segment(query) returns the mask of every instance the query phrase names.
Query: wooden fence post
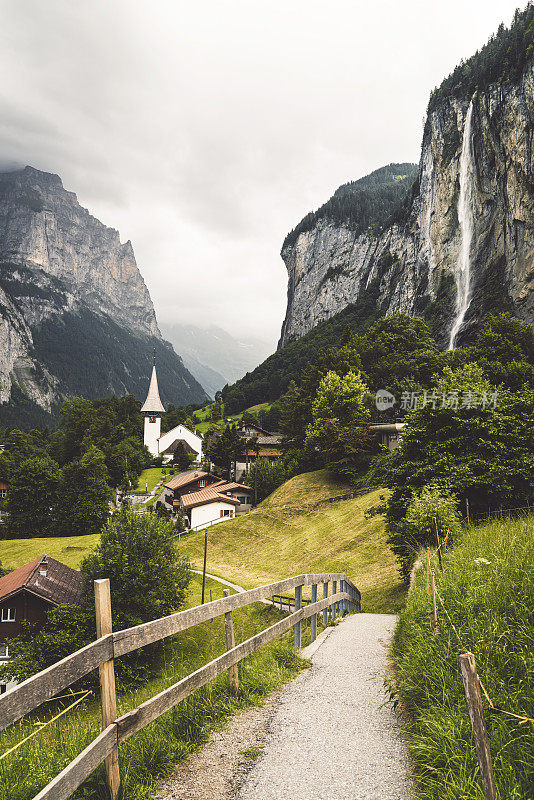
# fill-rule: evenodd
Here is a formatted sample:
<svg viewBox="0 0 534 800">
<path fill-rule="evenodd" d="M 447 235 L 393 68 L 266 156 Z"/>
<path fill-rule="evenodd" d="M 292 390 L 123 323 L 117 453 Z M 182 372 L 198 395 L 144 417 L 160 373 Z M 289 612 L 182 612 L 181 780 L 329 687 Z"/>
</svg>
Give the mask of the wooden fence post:
<svg viewBox="0 0 534 800">
<path fill-rule="evenodd" d="M 317 632 L 317 614 L 314 614 L 311 618 L 311 642 L 314 642 L 316 640 Z M 317 602 L 317 584 L 312 584 L 311 593 L 311 600 L 312 604 Z"/>
<path fill-rule="evenodd" d="M 227 651 L 235 647 L 235 638 L 232 614 L 232 612 L 230 611 L 225 613 L 225 630 Z M 238 667 L 236 663 L 228 669 L 230 693 L 233 695 L 237 695 L 239 688 Z M 230 596 L 230 590 L 226 588 L 223 591 L 224 598 Z"/>
<path fill-rule="evenodd" d="M 438 625 L 437 616 L 436 598 L 435 577 L 435 571 L 433 567 L 431 570 L 432 601 L 433 607 L 433 616 L 434 626 L 437 630 Z"/>
<path fill-rule="evenodd" d="M 326 607 L 323 611 L 323 626 L 326 627 L 328 623 L 328 610 Z M 328 582 L 323 582 L 323 598 L 327 598 L 328 596 Z"/>
<path fill-rule="evenodd" d="M 101 695 L 102 725 L 104 729 L 116 720 L 116 696 L 114 666 L 114 662 L 112 658 L 99 666 L 100 689 Z M 94 582 L 96 625 L 97 639 L 112 633 L 112 621 L 110 587 L 110 579 L 99 579 Z M 115 747 L 105 759 L 105 766 L 106 780 L 112 800 L 117 800 L 119 791 L 120 781 L 118 754 L 118 747 Z"/>
<path fill-rule="evenodd" d="M 460 665 L 466 698 L 477 754 L 485 800 L 496 800 L 496 792 L 491 755 L 484 718 L 479 680 L 477 673 L 475 659 L 472 653 L 460 654 Z"/>
<path fill-rule="evenodd" d="M 335 619 L 336 615 L 336 603 L 334 603 L 331 607 L 331 615 L 332 621 Z M 337 581 L 333 581 L 332 584 L 332 593 L 334 596 L 337 592 Z"/>
<path fill-rule="evenodd" d="M 437 547 L 437 551 L 438 559 L 440 570 L 443 570 L 441 550 L 440 543 L 439 533 L 437 519 L 438 518 L 434 517 L 435 528 L 435 532 Z"/>
<path fill-rule="evenodd" d="M 294 645 L 296 649 L 301 649 L 301 623 L 297 622 L 294 626 Z M 295 589 L 295 611 L 300 610 L 302 602 L 302 586 L 296 586 Z"/>
</svg>

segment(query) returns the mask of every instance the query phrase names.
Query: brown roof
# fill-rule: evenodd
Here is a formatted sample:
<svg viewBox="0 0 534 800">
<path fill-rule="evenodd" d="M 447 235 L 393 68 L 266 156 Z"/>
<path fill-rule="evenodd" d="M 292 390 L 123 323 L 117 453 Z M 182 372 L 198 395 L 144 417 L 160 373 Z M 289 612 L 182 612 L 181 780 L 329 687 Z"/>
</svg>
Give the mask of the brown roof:
<svg viewBox="0 0 534 800">
<path fill-rule="evenodd" d="M 0 578 L 0 601 L 23 589 L 27 590 L 56 605 L 67 604 L 78 604 L 81 600 L 83 585 L 83 579 L 81 573 L 48 556 L 44 555 Z M 46 576 L 40 574 L 40 565 L 46 561 Z"/>
<path fill-rule="evenodd" d="M 211 473 L 199 470 L 193 470 L 191 471 L 185 472 L 178 475 L 165 484 L 165 487 L 172 490 L 185 486 L 202 478 L 211 477 L 218 481 L 222 480 Z"/>
<path fill-rule="evenodd" d="M 198 506 L 215 502 L 224 502 L 236 505 L 240 504 L 239 500 L 230 496 L 221 494 L 214 488 L 209 487 L 196 492 L 190 493 L 181 497 L 182 506 L 187 509 Z"/>
<path fill-rule="evenodd" d="M 252 490 L 250 486 L 238 483 L 234 481 L 229 481 L 222 479 L 216 483 L 211 484 L 208 488 L 212 489 L 216 488 L 218 492 L 219 491 L 224 491 L 236 489 Z"/>
</svg>

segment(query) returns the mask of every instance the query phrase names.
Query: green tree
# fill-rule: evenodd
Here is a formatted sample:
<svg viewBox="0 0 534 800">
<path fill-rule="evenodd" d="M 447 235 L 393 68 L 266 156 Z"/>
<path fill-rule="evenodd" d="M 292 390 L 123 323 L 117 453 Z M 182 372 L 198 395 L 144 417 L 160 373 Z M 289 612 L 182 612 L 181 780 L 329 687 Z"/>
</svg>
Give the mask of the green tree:
<svg viewBox="0 0 534 800">
<path fill-rule="evenodd" d="M 89 586 L 98 578 L 110 578 L 114 624 L 115 628 L 125 628 L 163 616 L 179 609 L 183 603 L 190 578 L 188 561 L 177 553 L 174 537 L 175 533 L 173 524 L 154 515 L 137 514 L 129 510 L 121 510 L 109 518 L 101 533 L 101 540 L 95 551 L 84 559 L 80 568 Z"/>
<path fill-rule="evenodd" d="M 365 446 L 368 440 L 368 423 L 370 419 L 370 412 L 366 405 L 368 389 L 359 374 L 350 371 L 343 377 L 334 372 L 328 372 L 320 382 L 315 399 L 312 404 L 312 421 L 307 427 L 305 445 L 308 451 L 314 451 L 318 453 L 320 461 L 329 466 L 340 468 L 355 467 L 359 457 L 365 450 Z"/>
<path fill-rule="evenodd" d="M 13 469 L 7 500 L 8 522 L 3 528 L 4 538 L 26 538 L 54 536 L 58 534 L 55 516 L 62 473 L 58 464 L 49 457 L 29 458 Z"/>
<path fill-rule="evenodd" d="M 177 468 L 181 471 L 185 471 L 190 468 L 191 460 L 191 456 L 186 447 L 184 443 L 180 441 L 177 445 L 173 454 L 173 461 L 172 459 L 173 466 Z"/>
<path fill-rule="evenodd" d="M 103 453 L 96 446 L 91 446 L 82 457 L 71 462 L 64 467 L 57 498 L 56 514 L 58 535 L 73 536 L 99 533 L 109 514 L 109 503 L 112 497 L 112 493 L 107 481 L 108 474 Z"/>
<path fill-rule="evenodd" d="M 403 553 L 410 553 L 410 557 L 406 562 L 405 574 L 407 568 L 412 562 L 421 546 L 436 546 L 436 527 L 441 542 L 443 536 L 449 534 L 448 545 L 452 544 L 461 527 L 461 517 L 458 511 L 456 498 L 445 493 L 443 489 L 429 485 L 422 488 L 420 492 L 414 495 L 408 507 L 405 519 L 399 524 L 396 534 Z"/>
<path fill-rule="evenodd" d="M 215 434 L 211 437 L 207 449 L 207 453 L 208 457 L 218 468 L 227 473 L 230 479 L 232 472 L 232 466 L 235 462 L 238 454 L 245 448 L 245 441 L 238 433 L 235 426 L 227 426 L 219 435 Z"/>
<path fill-rule="evenodd" d="M 384 465 L 386 482 L 392 490 L 387 507 L 387 517 L 390 540 L 406 575 L 411 567 L 413 553 L 404 538 L 402 525 L 413 497 L 430 483 L 448 496 L 456 496 L 459 510 L 464 510 L 467 499 L 472 514 L 529 504 L 534 500 L 534 395 L 531 389 L 517 394 L 504 389 L 497 391 L 485 377 L 481 367 L 475 364 L 468 364 L 454 371 L 447 367 L 440 379 L 436 378 L 436 389 L 434 397 L 422 407 L 409 413 L 399 448 L 391 454 Z"/>
<path fill-rule="evenodd" d="M 45 625 L 39 631 L 25 620 L 21 635 L 9 640 L 10 660 L 0 667 L 0 680 L 14 679 L 21 682 L 87 644 L 96 638 L 96 630 L 94 612 L 88 608 L 72 605 L 62 605 L 48 611 Z M 98 678 L 94 674 L 91 679 L 85 680 L 84 684 L 96 684 Z"/>
</svg>

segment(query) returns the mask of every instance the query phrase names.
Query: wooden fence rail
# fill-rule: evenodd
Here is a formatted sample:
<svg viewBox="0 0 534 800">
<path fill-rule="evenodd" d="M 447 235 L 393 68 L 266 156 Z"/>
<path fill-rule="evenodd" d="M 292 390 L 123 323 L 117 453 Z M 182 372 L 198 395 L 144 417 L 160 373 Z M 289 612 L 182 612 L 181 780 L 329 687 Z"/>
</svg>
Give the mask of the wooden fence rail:
<svg viewBox="0 0 534 800">
<path fill-rule="evenodd" d="M 252 637 L 229 649 L 225 653 L 107 725 L 99 736 L 92 741 L 73 761 L 36 796 L 33 800 L 67 800 L 98 766 L 112 755 L 120 744 L 213 679 L 237 664 L 243 659 L 264 645 L 294 628 L 296 645 L 300 647 L 300 622 L 312 616 L 312 642 L 317 632 L 317 615 L 331 607 L 333 617 L 341 610 L 361 610 L 361 596 L 357 588 L 345 574 L 330 573 L 326 574 L 305 574 L 230 596 L 132 628 L 106 635 L 31 678 L 0 697 L 0 731 L 5 728 L 97 667 L 110 663 L 117 657 L 221 615 L 295 588 L 296 610 L 283 619 Z M 316 600 L 318 583 L 323 583 L 323 598 L 299 608 L 302 586 L 312 586 L 312 596 Z M 108 774 L 108 784 L 113 800 L 118 796 L 118 783 L 111 782 Z M 331 581 L 333 592 L 328 597 L 328 585 Z M 101 701 L 103 705 L 110 700 L 102 696 Z M 336 591 L 338 580 L 341 591 Z"/>
</svg>

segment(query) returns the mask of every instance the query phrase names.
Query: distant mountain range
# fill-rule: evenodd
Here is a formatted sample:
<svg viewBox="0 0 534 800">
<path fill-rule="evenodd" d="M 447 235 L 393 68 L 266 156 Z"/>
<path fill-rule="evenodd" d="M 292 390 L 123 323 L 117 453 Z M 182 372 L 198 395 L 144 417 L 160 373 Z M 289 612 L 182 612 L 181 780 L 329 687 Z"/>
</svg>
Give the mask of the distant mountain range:
<svg viewBox="0 0 534 800">
<path fill-rule="evenodd" d="M 131 393 L 141 400 L 146 392 L 154 348 L 157 355 L 161 397 L 164 403 L 184 404 L 205 402 L 207 393 L 186 368 L 169 343 L 164 341 L 159 330 L 151 298 L 136 263 L 131 242 L 121 244 L 118 231 L 104 225 L 80 206 L 74 193 L 65 190 L 60 177 L 28 166 L 21 170 L 0 173 L 0 425 L 24 427 L 54 423 L 62 402 L 75 394 L 93 398 Z"/>
<path fill-rule="evenodd" d="M 200 383 L 211 397 L 228 383 L 232 383 L 245 375 L 272 352 L 272 347 L 265 341 L 255 338 L 249 338 L 245 341 L 237 340 L 226 331 L 216 326 L 205 328 L 192 325 L 168 324 L 162 323 L 161 328 L 164 335 L 180 354 L 185 366 Z"/>
</svg>

